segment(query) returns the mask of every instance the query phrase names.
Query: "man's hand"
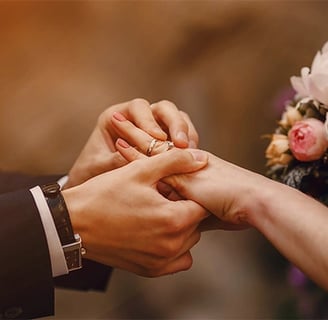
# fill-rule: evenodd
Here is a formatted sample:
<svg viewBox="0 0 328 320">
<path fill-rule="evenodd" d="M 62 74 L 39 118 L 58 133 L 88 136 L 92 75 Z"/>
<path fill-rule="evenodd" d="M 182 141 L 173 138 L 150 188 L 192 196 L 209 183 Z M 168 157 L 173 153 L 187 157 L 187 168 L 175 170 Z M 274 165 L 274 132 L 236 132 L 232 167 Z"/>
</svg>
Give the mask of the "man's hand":
<svg viewBox="0 0 328 320">
<path fill-rule="evenodd" d="M 67 204 L 74 230 L 80 234 L 87 252 L 86 258 L 115 267 L 127 270 L 140 275 L 152 277 L 173 273 L 191 268 L 192 263 L 190 249 L 200 240 L 199 224 L 207 215 L 206 211 L 198 204 L 189 200 L 170 201 L 161 195 L 156 189 L 158 181 L 173 174 L 193 172 L 205 166 L 207 162 L 207 154 L 197 150 L 188 151 L 175 149 L 150 158 L 146 157 L 120 168 L 95 177 L 80 185 L 63 191 L 63 195 Z"/>
</svg>

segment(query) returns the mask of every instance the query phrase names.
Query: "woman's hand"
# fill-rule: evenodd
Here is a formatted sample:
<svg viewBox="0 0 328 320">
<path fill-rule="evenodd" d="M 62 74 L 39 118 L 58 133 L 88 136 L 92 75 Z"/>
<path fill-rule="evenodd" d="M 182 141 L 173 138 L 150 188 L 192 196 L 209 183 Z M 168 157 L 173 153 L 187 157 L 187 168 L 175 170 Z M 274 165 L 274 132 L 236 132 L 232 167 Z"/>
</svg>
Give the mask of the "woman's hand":
<svg viewBox="0 0 328 320">
<path fill-rule="evenodd" d="M 201 229 L 202 231 L 214 229 L 218 229 L 239 230 L 247 227 L 246 223 L 238 222 L 236 217 L 225 218 L 226 207 L 230 207 L 229 201 L 233 202 L 235 200 L 229 198 L 229 193 L 227 193 L 227 186 L 231 185 L 231 195 L 235 196 L 236 187 L 239 186 L 239 180 L 234 180 L 234 175 L 240 175 L 235 170 L 240 170 L 245 174 L 242 169 L 209 154 L 209 164 L 207 168 L 194 175 L 177 175 L 173 177 L 163 179 L 159 182 L 158 187 L 160 193 L 169 199 L 173 200 L 186 199 L 192 199 L 202 205 L 210 212 L 216 215 L 216 217 L 210 217 L 202 222 Z M 116 147 L 123 157 L 129 162 L 146 157 L 147 151 L 152 143 L 153 139 L 150 135 L 139 129 L 130 121 L 120 115 L 114 114 L 112 118 L 112 124 L 116 131 L 126 140 L 120 139 L 117 140 Z M 152 155 L 167 151 L 166 141 L 158 141 L 152 150 Z M 221 184 L 215 182 L 221 180 Z M 224 190 L 217 190 L 224 187 Z M 218 196 L 220 200 L 218 204 Z M 235 183 L 235 185 L 230 184 Z"/>
<path fill-rule="evenodd" d="M 227 162 L 209 153 L 208 165 L 197 172 L 187 173 L 178 172 L 174 175 L 161 179 L 171 186 L 184 198 L 193 200 L 215 215 L 218 219 L 213 221 L 213 215 L 203 220 L 200 229 L 213 229 L 217 228 L 232 229 L 242 229 L 251 226 L 258 230 L 287 258 L 321 286 L 328 289 L 328 278 L 327 274 L 328 256 L 325 249 L 328 245 L 327 227 L 328 223 L 327 207 L 312 198 L 297 190 Z M 132 161 L 144 158 L 146 156 L 119 139 L 117 145 L 118 149 L 127 161 Z"/>
<path fill-rule="evenodd" d="M 175 192 L 175 199 L 190 199 L 200 204 L 208 211 L 215 215 L 217 218 L 210 217 L 202 222 L 201 230 L 219 229 L 238 230 L 249 227 L 246 215 L 248 211 L 247 207 L 250 203 L 247 200 L 251 199 L 250 179 L 262 178 L 260 176 L 222 160 L 209 153 L 208 152 L 209 161 L 206 167 L 196 172 L 186 174 L 178 173 L 172 176 L 163 178 L 162 182 L 171 187 Z M 118 150 L 127 161 L 131 162 L 136 160 L 145 158 L 146 156 L 131 146 L 125 141 L 119 139 L 116 144 Z"/>
<path fill-rule="evenodd" d="M 134 125 L 137 130 L 138 136 L 129 138 L 137 140 L 139 145 L 148 146 L 148 139 L 155 139 L 162 140 L 171 139 L 176 146 L 181 148 L 192 147 L 196 147 L 198 143 L 198 135 L 194 127 L 187 114 L 179 110 L 173 103 L 166 101 L 150 104 L 145 99 L 134 99 L 134 100 L 112 106 L 107 109 L 99 116 L 97 124 L 84 148 L 68 174 L 68 181 L 64 187 L 67 188 L 80 184 L 92 177 L 100 174 L 120 167 L 126 164 L 126 160 L 118 153 L 115 146 L 115 142 L 121 133 L 120 128 L 117 123 L 122 122 L 122 118 L 127 119 Z"/>
</svg>

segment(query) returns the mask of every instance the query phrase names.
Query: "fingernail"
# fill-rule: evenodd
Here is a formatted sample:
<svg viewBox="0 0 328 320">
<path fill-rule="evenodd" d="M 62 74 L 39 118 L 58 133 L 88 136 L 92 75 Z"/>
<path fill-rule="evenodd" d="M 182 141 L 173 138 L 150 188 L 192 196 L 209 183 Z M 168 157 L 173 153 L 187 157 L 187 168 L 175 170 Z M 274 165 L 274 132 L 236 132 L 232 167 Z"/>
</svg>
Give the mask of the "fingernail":
<svg viewBox="0 0 328 320">
<path fill-rule="evenodd" d="M 177 139 L 181 140 L 187 143 L 188 143 L 188 138 L 185 132 L 180 131 L 179 133 L 178 131 L 176 138 L 177 136 Z"/>
<path fill-rule="evenodd" d="M 113 118 L 114 118 L 119 121 L 125 121 L 127 120 L 124 115 L 118 112 L 114 112 L 113 114 Z"/>
<path fill-rule="evenodd" d="M 201 162 L 207 162 L 208 156 L 206 152 L 201 150 L 195 149 L 191 149 L 193 150 L 189 150 L 189 151 L 192 155 L 195 160 Z"/>
<path fill-rule="evenodd" d="M 129 148 L 130 146 L 126 141 L 120 138 L 117 139 L 117 144 L 124 148 Z"/>
<path fill-rule="evenodd" d="M 189 142 L 189 148 L 194 149 L 198 148 L 197 147 L 197 145 L 195 141 L 191 140 Z"/>
</svg>

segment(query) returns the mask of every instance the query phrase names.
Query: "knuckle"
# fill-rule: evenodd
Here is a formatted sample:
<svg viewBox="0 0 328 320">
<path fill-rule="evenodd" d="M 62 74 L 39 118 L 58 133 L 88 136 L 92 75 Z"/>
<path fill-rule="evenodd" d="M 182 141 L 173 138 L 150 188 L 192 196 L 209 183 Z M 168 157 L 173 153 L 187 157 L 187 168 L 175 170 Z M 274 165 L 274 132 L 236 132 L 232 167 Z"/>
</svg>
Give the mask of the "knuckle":
<svg viewBox="0 0 328 320">
<path fill-rule="evenodd" d="M 170 239 L 172 240 L 167 240 L 159 249 L 158 251 L 161 255 L 163 257 L 169 259 L 174 257 L 178 255 L 181 249 L 182 245 L 182 241 L 179 239 Z"/>
<path fill-rule="evenodd" d="M 149 106 L 149 102 L 145 99 L 141 98 L 136 98 L 132 100 L 131 101 L 130 103 L 132 108 L 137 108 L 147 106 L 147 107 Z"/>
<path fill-rule="evenodd" d="M 179 148 L 172 148 L 174 149 L 170 150 L 171 154 L 173 155 L 175 160 L 177 161 L 181 160 L 179 161 L 184 161 L 185 159 L 185 158 L 190 154 L 186 152 L 186 150 Z"/>
<path fill-rule="evenodd" d="M 98 116 L 97 121 L 97 127 L 101 130 L 106 130 L 110 132 L 112 135 L 112 124 L 111 119 L 113 114 L 115 110 L 112 108 L 108 108 L 105 110 Z"/>
<path fill-rule="evenodd" d="M 189 120 L 190 120 L 190 118 L 188 114 L 184 111 L 183 110 L 179 110 L 179 111 L 183 118 L 185 118 Z"/>
<path fill-rule="evenodd" d="M 177 110 L 177 109 L 176 105 L 172 102 L 164 99 L 164 100 L 159 101 L 153 104 L 152 107 L 153 111 L 155 109 L 158 111 L 164 110 L 168 108 Z"/>
<path fill-rule="evenodd" d="M 157 103 L 167 107 L 172 107 L 176 109 L 176 105 L 172 102 L 168 100 L 164 99 L 160 101 Z"/>
<path fill-rule="evenodd" d="M 110 117 L 110 113 L 108 109 L 104 111 L 98 116 L 97 123 L 100 128 L 104 128 L 108 126 Z"/>
<path fill-rule="evenodd" d="M 170 151 L 175 153 L 171 155 L 175 158 L 174 159 L 176 165 L 184 167 L 184 165 L 186 165 L 194 162 L 193 155 L 192 157 L 191 153 L 185 150 L 178 148 L 174 148 L 174 149 Z"/>
<path fill-rule="evenodd" d="M 193 259 L 191 254 L 187 254 L 189 255 L 185 255 L 183 263 L 181 270 L 188 270 L 192 267 L 193 263 Z"/>
<path fill-rule="evenodd" d="M 180 214 L 178 214 L 176 206 L 172 207 L 171 208 L 169 204 L 166 210 L 165 209 L 165 214 L 162 218 L 162 222 L 165 227 L 166 233 L 171 235 L 172 234 L 181 233 L 182 230 L 183 232 L 184 225 L 185 223 Z"/>
<path fill-rule="evenodd" d="M 179 215 L 176 215 L 172 217 L 168 226 L 168 231 L 169 231 L 174 234 L 181 233 L 181 232 L 184 228 L 184 222 Z"/>
</svg>

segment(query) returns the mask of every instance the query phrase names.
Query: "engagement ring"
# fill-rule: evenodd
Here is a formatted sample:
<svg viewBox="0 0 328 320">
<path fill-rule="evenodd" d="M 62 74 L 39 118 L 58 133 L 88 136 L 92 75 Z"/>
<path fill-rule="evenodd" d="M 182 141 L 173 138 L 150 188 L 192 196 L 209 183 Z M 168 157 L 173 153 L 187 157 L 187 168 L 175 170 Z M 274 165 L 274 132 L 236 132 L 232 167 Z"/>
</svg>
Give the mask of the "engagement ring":
<svg viewBox="0 0 328 320">
<path fill-rule="evenodd" d="M 152 139 L 147 150 L 146 154 L 147 156 L 151 156 L 153 150 L 158 140 L 156 139 Z"/>
<path fill-rule="evenodd" d="M 148 156 L 151 156 L 156 146 L 156 154 L 161 153 L 167 151 L 171 149 L 175 146 L 173 142 L 168 140 L 164 141 L 159 140 L 155 139 L 152 139 L 146 152 L 147 157 Z"/>
</svg>

